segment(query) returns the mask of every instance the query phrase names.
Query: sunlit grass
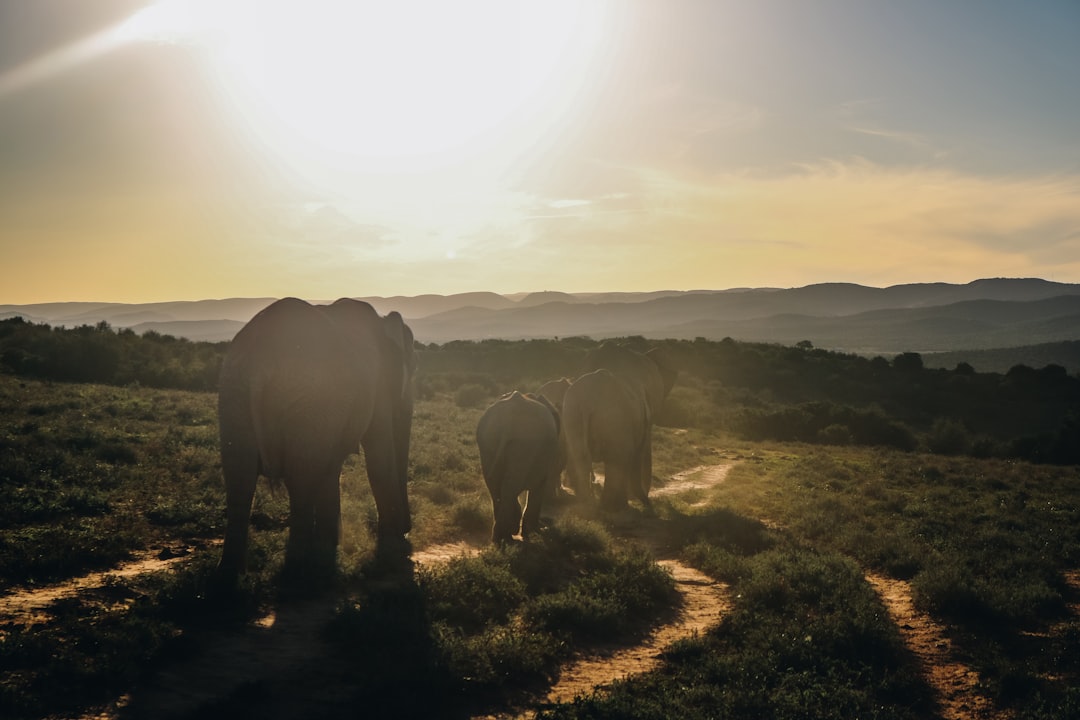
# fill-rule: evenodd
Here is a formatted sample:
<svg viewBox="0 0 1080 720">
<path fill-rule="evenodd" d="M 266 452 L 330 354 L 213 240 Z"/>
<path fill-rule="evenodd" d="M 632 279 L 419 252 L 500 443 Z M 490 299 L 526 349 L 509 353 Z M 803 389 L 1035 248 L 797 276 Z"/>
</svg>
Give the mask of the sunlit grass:
<svg viewBox="0 0 1080 720">
<path fill-rule="evenodd" d="M 550 709 L 551 717 L 707 717 L 721 709 L 734 716 L 814 717 L 923 717 L 928 695 L 862 574 L 869 570 L 910 582 L 917 607 L 936 618 L 997 701 L 1024 718 L 1065 717 L 1080 704 L 1072 688 L 1080 674 L 1080 633 L 1067 605 L 1077 601 L 1062 575 L 1080 566 L 1080 472 L 1075 468 L 856 447 L 750 442 L 701 427 L 657 427 L 654 438 L 654 472 L 661 481 L 692 467 L 732 464 L 722 482 L 711 488 L 655 498 L 655 519 L 635 510 L 617 518 L 564 506 L 556 523 L 529 544 L 500 551 L 489 547 L 491 509 L 473 438 L 482 406 L 463 407 L 441 380 L 417 403 L 409 473 L 413 548 L 464 541 L 485 551 L 416 573 L 414 583 L 389 582 L 373 571 L 377 515 L 360 456 L 350 459 L 342 475 L 341 573 L 332 590 L 344 598 L 339 637 L 380 648 L 376 666 L 357 666 L 356 698 L 374 701 L 423 677 L 417 703 L 452 697 L 480 709 L 509 693 L 541 692 L 573 649 L 609 642 L 632 642 L 671 612 L 671 584 L 642 548 L 619 538 L 648 526 L 671 552 L 730 586 L 735 608 L 713 631 L 675 646 L 655 673 L 618 685 L 610 698 Z M 60 581 L 159 547 L 196 547 L 178 572 L 114 582 L 107 592 L 129 600 L 124 609 L 106 609 L 81 596 L 50 609 L 56 618 L 33 632 L 9 626 L 0 649 L 0 714 L 17 718 L 69 713 L 115 696 L 145 672 L 183 652 L 195 652 L 191 631 L 212 624 L 235 628 L 277 603 L 288 515 L 288 493 L 260 482 L 253 506 L 248 576 L 223 608 L 211 612 L 207 601 L 224 519 L 214 394 L 22 381 L 0 374 L 0 582 L 8 585 Z M 60 683 L 72 691 L 61 696 L 44 691 Z"/>
</svg>

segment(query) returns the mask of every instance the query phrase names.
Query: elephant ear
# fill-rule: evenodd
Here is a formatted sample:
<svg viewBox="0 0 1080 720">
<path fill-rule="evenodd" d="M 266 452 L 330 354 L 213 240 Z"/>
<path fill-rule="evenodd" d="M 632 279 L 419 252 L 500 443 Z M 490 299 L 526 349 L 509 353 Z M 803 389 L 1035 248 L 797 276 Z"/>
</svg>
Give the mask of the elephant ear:
<svg viewBox="0 0 1080 720">
<path fill-rule="evenodd" d="M 655 363 L 662 377 L 664 388 L 664 398 L 670 393 L 678 377 L 678 371 L 669 353 L 665 352 L 664 348 L 652 348 L 644 354 Z"/>
<path fill-rule="evenodd" d="M 383 318 L 383 325 L 385 334 L 391 341 L 397 352 L 406 371 L 406 377 L 411 377 L 416 368 L 414 349 L 414 337 L 411 330 L 398 312 L 392 311 Z"/>
</svg>

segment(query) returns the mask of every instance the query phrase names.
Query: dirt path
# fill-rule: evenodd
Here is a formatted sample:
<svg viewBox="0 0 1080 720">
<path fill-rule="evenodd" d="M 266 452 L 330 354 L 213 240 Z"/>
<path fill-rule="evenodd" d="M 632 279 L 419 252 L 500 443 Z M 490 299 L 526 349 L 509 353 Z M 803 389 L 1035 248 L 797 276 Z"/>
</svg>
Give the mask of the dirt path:
<svg viewBox="0 0 1080 720">
<path fill-rule="evenodd" d="M 651 490 L 650 497 L 659 497 L 681 493 L 694 490 L 711 488 L 725 480 L 728 473 L 732 469 L 732 464 L 707 465 L 698 466 L 675 474 L 662 486 Z M 702 506 L 707 502 L 703 500 L 693 506 Z"/>
<path fill-rule="evenodd" d="M 890 615 L 902 634 L 908 647 L 920 662 L 925 678 L 938 697 L 942 720 L 1006 720 L 1013 715 L 995 708 L 990 700 L 978 692 L 979 677 L 977 672 L 954 659 L 952 645 L 943 627 L 926 614 L 915 610 L 910 585 L 905 582 L 869 572 L 866 577 L 882 599 Z"/>
<path fill-rule="evenodd" d="M 581 657 L 562 669 L 558 681 L 550 690 L 546 699 L 549 703 L 568 702 L 581 695 L 605 688 L 616 680 L 654 669 L 659 663 L 662 650 L 676 641 L 694 636 L 717 624 L 724 613 L 731 609 L 725 585 L 675 560 L 668 559 L 657 562 L 671 572 L 683 602 L 682 610 L 674 622 L 657 628 L 641 644 L 632 647 L 591 653 Z"/>
<path fill-rule="evenodd" d="M 47 608 L 58 600 L 73 597 L 106 587 L 112 580 L 130 578 L 153 572 L 165 570 L 189 557 L 196 548 L 191 546 L 177 546 L 137 553 L 135 559 L 123 563 L 109 570 L 92 572 L 66 581 L 37 588 L 16 589 L 0 597 L 0 625 L 16 624 L 24 626 L 48 621 L 51 617 Z"/>
</svg>

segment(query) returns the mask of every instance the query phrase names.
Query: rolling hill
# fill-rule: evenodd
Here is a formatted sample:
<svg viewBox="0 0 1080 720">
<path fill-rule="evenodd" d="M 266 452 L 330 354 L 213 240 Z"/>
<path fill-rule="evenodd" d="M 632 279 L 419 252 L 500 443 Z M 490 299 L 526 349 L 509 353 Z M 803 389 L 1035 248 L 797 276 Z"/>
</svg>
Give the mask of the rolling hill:
<svg viewBox="0 0 1080 720">
<path fill-rule="evenodd" d="M 582 293 L 545 292 L 508 296 L 485 292 L 440 295 L 361 297 L 382 313 L 397 309 L 407 318 L 419 342 L 440 343 L 458 339 L 520 339 L 585 335 L 595 338 L 634 335 L 658 338 L 708 338 L 793 344 L 807 339 L 817 347 L 867 354 L 923 353 L 1023 347 L 1080 340 L 1080 285 L 1033 279 L 995 278 L 963 284 L 933 283 L 900 285 L 878 288 L 846 283 L 827 283 L 787 289 L 759 288 L 631 293 Z M 19 315 L 29 321 L 70 327 L 102 322 L 141 333 L 149 330 L 196 340 L 219 341 L 231 339 L 242 325 L 274 298 L 234 298 L 230 299 L 138 304 L 83 302 L 0 306 L 0 319 Z"/>
</svg>

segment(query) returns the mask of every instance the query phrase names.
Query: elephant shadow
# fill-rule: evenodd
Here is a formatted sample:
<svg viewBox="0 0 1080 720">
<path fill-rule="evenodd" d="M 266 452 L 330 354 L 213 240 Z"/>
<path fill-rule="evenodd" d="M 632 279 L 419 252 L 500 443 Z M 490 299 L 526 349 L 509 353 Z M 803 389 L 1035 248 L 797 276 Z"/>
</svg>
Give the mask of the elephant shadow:
<svg viewBox="0 0 1080 720">
<path fill-rule="evenodd" d="M 456 717 L 454 709 L 447 710 L 451 684 L 436 659 L 429 616 L 408 555 L 376 553 L 355 578 L 346 580 L 337 589 L 301 597 L 281 595 L 270 611 L 241 627 L 221 623 L 192 630 L 179 657 L 152 670 L 120 700 L 118 718 L 259 718 Z"/>
</svg>

